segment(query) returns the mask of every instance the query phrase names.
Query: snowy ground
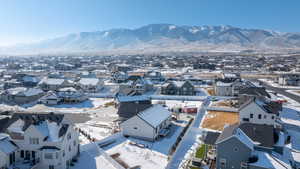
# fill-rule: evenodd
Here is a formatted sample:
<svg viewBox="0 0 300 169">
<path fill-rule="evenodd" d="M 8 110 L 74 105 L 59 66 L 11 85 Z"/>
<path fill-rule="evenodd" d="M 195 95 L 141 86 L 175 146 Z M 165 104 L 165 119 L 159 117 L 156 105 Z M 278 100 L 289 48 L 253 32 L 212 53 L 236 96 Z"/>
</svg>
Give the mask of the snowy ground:
<svg viewBox="0 0 300 169">
<path fill-rule="evenodd" d="M 78 169 L 81 167 L 83 162 L 90 163 L 83 168 L 96 169 L 101 168 L 99 163 L 103 162 L 104 163 L 108 161 L 108 168 L 111 168 L 112 162 L 110 156 L 119 153 L 119 159 L 127 165 L 131 167 L 138 166 L 142 169 L 151 169 L 149 168 L 161 169 L 165 168 L 168 162 L 168 154 L 172 146 L 181 132 L 183 128 L 187 123 L 186 121 L 181 121 L 179 122 L 175 122 L 172 124 L 171 131 L 168 136 L 160 139 L 155 142 L 150 142 L 132 138 L 126 138 L 121 135 L 121 133 L 117 133 L 98 142 L 98 144 L 105 141 L 112 140 L 116 141 L 112 144 L 102 148 L 109 157 L 104 158 L 102 154 L 94 155 L 95 148 L 87 148 L 92 146 L 88 144 L 82 146 L 82 151 L 78 166 L 77 164 L 72 168 Z M 130 143 L 137 143 L 141 145 L 145 145 L 147 147 L 139 147 Z"/>
<path fill-rule="evenodd" d="M 285 90 L 288 92 L 295 95 L 300 96 L 300 91 L 299 93 L 300 89 L 298 90 Z"/>
</svg>

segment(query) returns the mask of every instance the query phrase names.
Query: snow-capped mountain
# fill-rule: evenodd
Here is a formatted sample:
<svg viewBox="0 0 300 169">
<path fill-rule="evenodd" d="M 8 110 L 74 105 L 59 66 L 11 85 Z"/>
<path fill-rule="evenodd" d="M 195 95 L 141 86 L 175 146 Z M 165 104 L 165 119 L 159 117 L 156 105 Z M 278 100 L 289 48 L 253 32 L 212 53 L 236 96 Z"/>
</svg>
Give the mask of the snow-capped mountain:
<svg viewBox="0 0 300 169">
<path fill-rule="evenodd" d="M 245 29 L 229 26 L 181 26 L 169 24 L 152 24 L 135 29 L 113 29 L 105 31 L 89 32 L 83 32 L 76 34 L 72 34 L 62 37 L 51 39 L 28 45 L 21 45 L 6 49 L 2 49 L 2 51 L 34 51 L 32 52 L 55 51 L 73 52 L 80 51 L 96 51 L 120 49 L 149 49 L 172 48 L 179 49 L 192 47 L 193 50 L 205 46 L 222 46 L 229 45 L 237 47 L 266 48 L 300 48 L 300 33 L 282 33 L 273 31 L 257 29 Z"/>
</svg>

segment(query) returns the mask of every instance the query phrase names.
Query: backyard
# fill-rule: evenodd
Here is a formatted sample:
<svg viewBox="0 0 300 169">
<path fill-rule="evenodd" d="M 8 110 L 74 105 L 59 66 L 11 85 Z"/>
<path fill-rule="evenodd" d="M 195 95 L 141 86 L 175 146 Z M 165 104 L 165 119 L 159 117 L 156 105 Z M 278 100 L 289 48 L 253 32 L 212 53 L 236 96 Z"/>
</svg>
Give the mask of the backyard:
<svg viewBox="0 0 300 169">
<path fill-rule="evenodd" d="M 204 118 L 204 119 L 201 126 L 202 128 L 206 128 L 214 130 L 222 131 L 225 125 L 231 125 L 236 123 L 239 121 L 239 117 L 238 113 L 230 112 L 212 111 L 208 111 Z"/>
</svg>

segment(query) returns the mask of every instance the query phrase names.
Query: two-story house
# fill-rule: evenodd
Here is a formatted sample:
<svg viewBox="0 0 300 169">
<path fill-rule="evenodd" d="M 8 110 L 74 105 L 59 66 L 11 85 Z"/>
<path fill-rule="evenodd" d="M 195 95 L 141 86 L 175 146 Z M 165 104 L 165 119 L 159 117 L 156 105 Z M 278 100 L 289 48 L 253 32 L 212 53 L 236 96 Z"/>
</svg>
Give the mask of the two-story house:
<svg viewBox="0 0 300 169">
<path fill-rule="evenodd" d="M 75 131 L 74 126 L 70 122 L 65 119 L 63 114 L 55 114 L 51 113 L 47 114 L 25 113 L 15 113 L 6 123 L 1 125 L 0 132 L 3 132 L 9 135 L 17 150 L 15 148 L 11 158 L 13 162 L 9 165 L 14 165 L 21 164 L 25 162 L 29 163 L 38 168 L 60 169 L 64 169 L 69 168 L 74 159 L 76 159 L 79 154 L 79 135 L 77 131 Z"/>
</svg>

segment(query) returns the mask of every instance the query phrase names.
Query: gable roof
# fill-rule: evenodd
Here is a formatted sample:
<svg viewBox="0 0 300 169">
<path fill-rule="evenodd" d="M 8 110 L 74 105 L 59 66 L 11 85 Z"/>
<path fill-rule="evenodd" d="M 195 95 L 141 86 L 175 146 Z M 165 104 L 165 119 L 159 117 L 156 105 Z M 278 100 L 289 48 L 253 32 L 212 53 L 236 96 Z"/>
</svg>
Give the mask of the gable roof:
<svg viewBox="0 0 300 169">
<path fill-rule="evenodd" d="M 274 127 L 270 125 L 259 124 L 247 123 L 243 123 L 239 125 L 239 128 L 250 138 L 255 142 L 261 143 L 258 145 L 265 147 L 272 147 L 274 144 Z"/>
<path fill-rule="evenodd" d="M 280 104 L 269 100 L 253 97 L 254 98 L 251 98 L 239 107 L 239 111 L 240 111 L 253 102 L 257 105 L 264 111 L 267 113 L 274 114 L 278 115 L 280 110 L 281 110 L 280 105 L 277 104 Z"/>
<path fill-rule="evenodd" d="M 274 127 L 270 125 L 259 124 L 247 123 L 243 123 L 241 124 L 237 124 L 226 127 L 218 138 L 216 142 L 216 144 L 217 144 L 233 136 L 235 136 L 239 139 L 246 144 L 248 144 L 249 140 L 247 140 L 243 134 L 247 136 L 254 145 L 257 145 L 270 148 L 274 145 Z"/>
<path fill-rule="evenodd" d="M 84 85 L 93 85 L 94 86 L 98 85 L 98 84 L 100 81 L 100 79 L 96 78 L 81 78 L 78 82 L 79 84 Z"/>
<path fill-rule="evenodd" d="M 0 133 L 0 151 L 1 151 L 6 154 L 8 155 L 13 152 L 17 150 L 18 148 L 10 139 L 8 135 L 6 134 Z"/>
<path fill-rule="evenodd" d="M 162 106 L 160 105 L 154 105 L 143 111 L 138 113 L 137 116 L 148 123 L 150 125 L 154 128 L 158 127 L 162 122 L 169 118 L 172 114 L 171 112 L 170 112 Z"/>
</svg>

